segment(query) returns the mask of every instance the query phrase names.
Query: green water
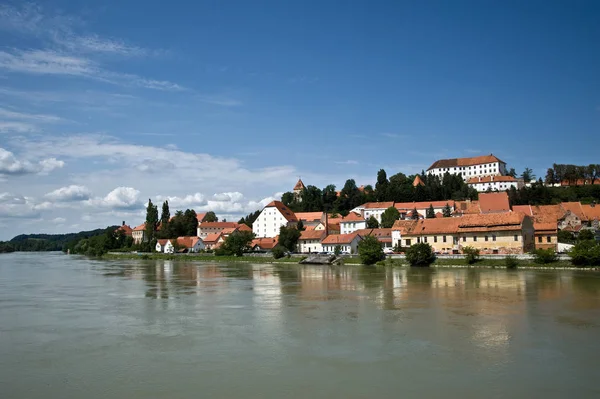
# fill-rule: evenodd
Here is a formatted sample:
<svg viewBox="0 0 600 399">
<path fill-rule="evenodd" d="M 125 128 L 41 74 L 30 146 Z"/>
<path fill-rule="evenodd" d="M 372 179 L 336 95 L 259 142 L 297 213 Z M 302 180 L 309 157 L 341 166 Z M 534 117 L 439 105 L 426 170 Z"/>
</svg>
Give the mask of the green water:
<svg viewBox="0 0 600 399">
<path fill-rule="evenodd" d="M 0 398 L 309 398 L 483 398 L 593 398 L 600 397 L 598 370 L 600 346 L 600 273 L 571 271 L 522 271 L 447 269 L 424 270 L 283 265 L 186 263 L 166 261 L 97 261 L 59 254 L 0 254 Z"/>
</svg>

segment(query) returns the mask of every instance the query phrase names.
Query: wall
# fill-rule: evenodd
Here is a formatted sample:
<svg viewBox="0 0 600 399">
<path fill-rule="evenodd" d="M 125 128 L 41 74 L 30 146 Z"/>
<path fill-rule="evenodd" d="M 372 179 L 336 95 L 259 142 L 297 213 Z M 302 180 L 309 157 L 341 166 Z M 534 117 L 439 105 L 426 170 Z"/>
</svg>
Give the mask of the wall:
<svg viewBox="0 0 600 399">
<path fill-rule="evenodd" d="M 351 222 L 341 222 L 340 225 L 340 230 L 341 228 L 340 234 L 348 234 L 352 233 L 357 230 L 366 228 L 366 221 L 353 221 Z"/>
<path fill-rule="evenodd" d="M 263 210 L 253 224 L 252 229 L 255 236 L 260 238 L 267 237 L 271 238 L 279 235 L 279 230 L 281 226 L 287 226 L 289 221 L 282 215 L 276 207 L 268 207 L 263 209 Z"/>
<path fill-rule="evenodd" d="M 314 239 L 310 239 L 312 240 L 300 240 L 299 243 L 299 252 L 304 253 L 310 253 L 321 252 L 323 251 L 323 247 L 320 241 L 321 240 Z"/>
<path fill-rule="evenodd" d="M 527 243 L 532 241 L 532 236 L 529 240 L 523 236 L 523 231 L 501 231 L 497 232 L 465 233 L 450 235 L 446 234 L 446 243 L 443 240 L 444 235 L 405 235 L 402 239 L 402 246 L 407 246 L 405 240 L 411 238 L 411 245 L 421 242 L 425 242 L 431 245 L 434 251 L 442 253 L 451 253 L 455 250 L 462 251 L 463 247 L 470 246 L 480 250 L 481 254 L 493 254 L 495 250 L 500 254 L 515 254 L 524 253 L 524 247 Z M 458 238 L 458 243 L 455 244 L 454 238 Z M 515 235 L 517 236 L 517 241 L 513 240 Z M 487 235 L 488 241 L 484 240 Z M 496 238 L 494 242 L 494 235 Z"/>
</svg>

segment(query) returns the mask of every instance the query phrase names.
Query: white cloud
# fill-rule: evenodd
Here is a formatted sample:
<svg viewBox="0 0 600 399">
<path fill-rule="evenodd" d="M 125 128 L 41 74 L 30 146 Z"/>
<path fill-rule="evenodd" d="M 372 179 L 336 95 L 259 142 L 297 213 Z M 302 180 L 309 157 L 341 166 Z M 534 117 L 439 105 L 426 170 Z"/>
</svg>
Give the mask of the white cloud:
<svg viewBox="0 0 600 399">
<path fill-rule="evenodd" d="M 334 162 L 337 164 L 344 165 L 357 165 L 359 162 L 355 160 L 348 160 L 344 161 L 338 161 Z"/>
<path fill-rule="evenodd" d="M 62 118 L 53 115 L 35 114 L 31 114 L 25 113 L 9 110 L 5 108 L 0 108 L 0 117 L 11 119 L 22 120 L 26 120 L 40 122 L 57 122 L 62 120 Z"/>
<path fill-rule="evenodd" d="M 140 191 L 130 187 L 117 187 L 106 195 L 104 198 L 97 198 L 86 201 L 87 204 L 94 207 L 117 209 L 131 209 L 140 208 L 144 205 L 139 200 Z"/>
<path fill-rule="evenodd" d="M 56 169 L 64 167 L 64 162 L 56 159 L 57 158 L 49 158 L 33 163 L 27 160 L 17 160 L 13 153 L 2 148 L 0 148 L 0 175 L 19 175 L 36 173 L 41 174 L 46 174 Z"/>
<path fill-rule="evenodd" d="M 21 195 L 17 195 L 9 193 L 0 193 L 0 218 L 7 218 L 11 219 L 16 218 L 35 218 L 39 217 L 39 211 L 36 210 L 30 198 Z"/>
<path fill-rule="evenodd" d="M 91 194 L 88 188 L 84 186 L 70 185 L 70 186 L 57 189 L 51 192 L 46 194 L 45 197 L 52 201 L 59 202 L 63 202 L 82 201 L 90 199 Z"/>
<path fill-rule="evenodd" d="M 51 222 L 57 224 L 64 224 L 66 221 L 66 219 L 61 217 L 59 217 L 52 219 Z"/>
<path fill-rule="evenodd" d="M 0 121 L 0 133 L 10 133 L 8 132 L 24 133 L 33 132 L 37 130 L 36 126 L 29 123 L 20 122 L 4 121 Z"/>
</svg>

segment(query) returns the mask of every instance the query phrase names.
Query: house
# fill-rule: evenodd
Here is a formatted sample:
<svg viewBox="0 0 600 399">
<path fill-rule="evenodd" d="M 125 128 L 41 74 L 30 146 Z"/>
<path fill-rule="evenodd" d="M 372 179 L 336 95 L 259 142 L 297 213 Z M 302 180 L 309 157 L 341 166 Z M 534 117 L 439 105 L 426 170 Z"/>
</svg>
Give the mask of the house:
<svg viewBox="0 0 600 399">
<path fill-rule="evenodd" d="M 503 191 L 508 190 L 512 187 L 519 189 L 523 187 L 524 183 L 522 179 L 517 179 L 511 176 L 502 176 L 496 175 L 494 176 L 484 176 L 472 177 L 467 180 L 468 186 L 475 189 L 479 192 L 484 192 L 490 190 Z"/>
<path fill-rule="evenodd" d="M 118 233 L 122 231 L 125 236 L 132 236 L 133 230 L 130 226 L 125 224 L 125 221 L 123 221 L 121 226 L 115 230 L 115 233 Z"/>
<path fill-rule="evenodd" d="M 535 222 L 535 220 L 533 224 L 534 230 L 534 235 L 535 249 L 552 249 L 557 252 L 558 248 L 558 231 L 556 222 Z"/>
<path fill-rule="evenodd" d="M 366 228 L 366 221 L 361 215 L 354 212 L 350 212 L 347 216 L 343 217 L 340 223 L 340 234 L 349 234 L 357 230 L 364 229 Z"/>
<path fill-rule="evenodd" d="M 271 250 L 278 245 L 278 236 L 274 237 L 258 238 L 252 239 L 251 247 L 253 251 L 262 252 L 272 251 Z"/>
<path fill-rule="evenodd" d="M 502 161 L 492 154 L 489 155 L 464 158 L 444 159 L 436 161 L 427 169 L 427 173 L 442 178 L 445 173 L 456 174 L 461 175 L 465 181 L 473 177 L 496 176 L 506 175 L 506 163 Z"/>
<path fill-rule="evenodd" d="M 156 245 L 155 250 L 156 252 L 167 253 L 174 253 L 174 247 L 172 244 L 171 240 L 167 239 L 158 239 Z"/>
<path fill-rule="evenodd" d="M 197 236 L 203 239 L 207 237 L 208 235 L 217 233 L 221 233 L 224 229 L 237 228 L 240 224 L 233 222 L 203 222 L 198 225 L 197 230 Z"/>
<path fill-rule="evenodd" d="M 351 210 L 351 212 L 362 214 L 363 218 L 367 220 L 372 216 L 374 216 L 380 224 L 381 222 L 381 216 L 385 210 L 389 208 L 394 206 L 394 202 L 370 202 L 362 205 Z"/>
<path fill-rule="evenodd" d="M 176 239 L 178 247 L 187 250 L 188 253 L 196 253 L 202 250 L 207 249 L 202 239 L 198 237 L 188 236 L 183 236 Z"/>
<path fill-rule="evenodd" d="M 425 218 L 428 209 L 432 206 L 434 210 L 434 213 L 443 213 L 445 207 L 449 205 L 451 212 L 454 210 L 454 201 L 449 200 L 447 201 L 434 201 L 412 202 L 394 203 L 394 207 L 399 211 L 400 215 L 400 219 L 407 219 L 413 217 L 412 213 L 414 209 L 416 209 L 421 218 Z"/>
<path fill-rule="evenodd" d="M 298 221 L 302 221 L 304 227 L 316 227 L 322 225 L 324 231 L 324 225 L 326 221 L 326 212 L 296 212 L 295 215 Z"/>
<path fill-rule="evenodd" d="M 505 213 L 511 211 L 508 195 L 506 192 L 497 192 L 493 193 L 483 193 L 479 194 L 479 198 L 478 202 L 480 213 Z"/>
<path fill-rule="evenodd" d="M 366 227 L 365 229 L 357 230 L 356 233 L 363 237 L 372 236 L 376 238 L 381 244 L 383 248 L 392 248 L 392 228 L 375 228 L 371 229 Z"/>
<path fill-rule="evenodd" d="M 352 233 L 350 234 L 342 234 L 330 235 L 326 237 L 322 240 L 323 251 L 328 252 L 335 252 L 335 248 L 339 246 L 342 252 L 347 252 L 351 254 L 356 254 L 358 251 L 358 243 L 363 239 L 360 235 L 356 233 Z"/>
<path fill-rule="evenodd" d="M 142 243 L 143 242 L 147 241 L 147 238 L 145 233 L 146 223 L 144 223 L 140 225 L 135 227 L 132 231 L 132 235 L 134 242 L 134 244 L 138 245 Z"/>
<path fill-rule="evenodd" d="M 391 238 L 392 242 L 391 243 L 393 248 L 398 248 L 402 247 L 402 238 L 407 232 L 412 230 L 417 223 L 417 220 L 396 220 L 394 224 L 391 229 Z"/>
<path fill-rule="evenodd" d="M 225 238 L 224 239 L 222 232 L 217 232 L 219 233 L 212 233 L 205 236 L 202 240 L 206 249 L 213 250 L 217 248 L 224 242 Z"/>
<path fill-rule="evenodd" d="M 266 206 L 265 206 L 253 224 L 252 229 L 256 237 L 275 237 L 279 235 L 280 227 L 296 225 L 298 220 L 293 212 L 280 201 L 273 201 Z"/>
<path fill-rule="evenodd" d="M 323 251 L 322 241 L 326 236 L 326 232 L 323 230 L 312 230 L 306 231 L 306 230 L 301 232 L 301 235 L 298 242 L 298 248 L 299 252 L 304 253 L 317 253 Z"/>
<path fill-rule="evenodd" d="M 470 246 L 480 250 L 482 254 L 522 254 L 534 248 L 534 230 L 532 218 L 520 212 L 507 212 L 490 214 L 468 215 L 457 218 L 436 218 L 419 220 L 402 234 L 401 242 L 402 246 L 410 246 L 417 243 L 429 243 L 436 252 L 447 253 L 460 253 L 464 247 Z"/>
</svg>

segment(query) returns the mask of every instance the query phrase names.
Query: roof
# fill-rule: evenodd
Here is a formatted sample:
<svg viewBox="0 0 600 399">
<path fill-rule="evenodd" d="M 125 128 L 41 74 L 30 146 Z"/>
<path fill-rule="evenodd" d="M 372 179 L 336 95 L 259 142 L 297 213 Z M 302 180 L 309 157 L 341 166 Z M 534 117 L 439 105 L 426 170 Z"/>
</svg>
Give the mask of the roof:
<svg viewBox="0 0 600 399">
<path fill-rule="evenodd" d="M 271 237 L 269 238 L 256 238 L 252 240 L 252 242 L 251 246 L 254 247 L 258 246 L 262 249 L 273 249 L 278 243 L 278 237 Z"/>
<path fill-rule="evenodd" d="M 289 221 L 287 222 L 297 222 L 298 220 L 293 212 L 288 208 L 280 201 L 273 201 L 264 208 L 273 207 L 277 208 L 280 213 Z"/>
<path fill-rule="evenodd" d="M 237 225 L 236 227 L 231 227 L 225 228 L 222 230 L 222 234 L 227 235 L 232 233 L 238 230 L 238 229 Z"/>
<path fill-rule="evenodd" d="M 511 210 L 509 202 L 508 194 L 505 192 L 499 192 L 495 193 L 479 193 L 479 205 L 481 213 L 504 212 L 508 212 Z"/>
<path fill-rule="evenodd" d="M 134 231 L 144 231 L 145 229 L 146 223 L 144 223 L 140 225 L 135 227 L 133 230 Z"/>
<path fill-rule="evenodd" d="M 590 221 L 593 220 L 600 220 L 600 205 L 590 204 L 586 205 L 581 205 L 584 213 Z"/>
<path fill-rule="evenodd" d="M 498 162 L 505 163 L 492 154 L 489 155 L 482 156 L 463 158 L 443 159 L 434 162 L 427 170 L 435 169 L 440 168 L 447 168 L 463 166 L 471 166 L 475 165 L 493 163 Z"/>
<path fill-rule="evenodd" d="M 512 208 L 513 211 L 521 212 L 529 216 L 533 216 L 533 214 L 532 207 L 529 205 L 514 205 Z"/>
<path fill-rule="evenodd" d="M 566 211 L 570 211 L 583 221 L 587 221 L 588 219 L 583 210 L 582 206 L 580 202 L 563 202 L 562 204 L 561 202 L 561 207 Z"/>
<path fill-rule="evenodd" d="M 222 233 L 211 233 L 213 234 L 209 234 L 203 239 L 204 243 L 215 243 L 222 237 Z"/>
<path fill-rule="evenodd" d="M 128 225 L 123 225 L 121 226 L 114 231 L 123 231 L 126 236 L 131 236 L 132 234 L 133 229 Z"/>
<path fill-rule="evenodd" d="M 546 223 L 540 223 L 534 222 L 534 227 L 535 233 L 556 233 L 557 231 L 557 224 L 552 222 Z"/>
<path fill-rule="evenodd" d="M 321 240 L 325 237 L 326 233 L 324 230 L 304 230 L 306 231 L 302 231 L 299 240 Z"/>
<path fill-rule="evenodd" d="M 251 228 L 245 224 L 239 224 L 237 229 L 239 230 L 237 231 L 245 231 L 252 232 L 252 228 Z"/>
<path fill-rule="evenodd" d="M 415 187 L 421 185 L 419 186 L 424 186 L 425 184 L 422 180 L 420 176 L 418 175 L 417 175 L 414 180 L 412 184 Z"/>
<path fill-rule="evenodd" d="M 339 223 L 328 223 L 327 229 L 329 233 L 330 232 L 334 231 L 338 232 L 341 230 L 340 225 Z"/>
<path fill-rule="evenodd" d="M 234 228 L 238 227 L 238 223 L 234 222 L 203 222 L 199 227 L 204 229 L 205 228 L 219 228 L 223 229 L 230 228 Z"/>
<path fill-rule="evenodd" d="M 455 204 L 455 210 L 452 214 L 478 214 L 480 213 L 479 202 L 477 201 L 465 200 L 467 201 L 456 201 Z"/>
<path fill-rule="evenodd" d="M 591 179 L 578 179 L 574 181 L 563 180 L 560 184 L 562 186 L 577 186 L 588 185 L 592 184 L 596 185 L 600 184 L 600 179 L 596 178 L 598 179 L 595 179 L 593 183 L 592 183 Z"/>
<path fill-rule="evenodd" d="M 498 175 L 494 176 L 474 177 L 472 177 L 466 182 L 469 184 L 485 183 L 498 182 L 507 182 L 516 183 L 517 179 L 511 176 L 505 176 Z"/>
<path fill-rule="evenodd" d="M 323 218 L 324 214 L 324 212 L 296 212 L 295 215 L 298 220 L 306 221 L 308 222 L 315 221 L 319 221 Z"/>
<path fill-rule="evenodd" d="M 400 234 L 405 234 L 409 231 L 417 224 L 417 220 L 396 220 L 393 225 L 391 230 L 395 231 L 399 231 L 402 233 Z"/>
<path fill-rule="evenodd" d="M 355 232 L 356 233 L 346 234 L 335 234 L 329 235 L 324 239 L 322 240 L 322 244 L 349 244 L 354 241 L 357 237 L 361 239 L 361 236 Z"/>
<path fill-rule="evenodd" d="M 446 200 L 442 201 L 433 201 L 411 202 L 404 202 L 394 203 L 394 207 L 399 210 L 403 210 L 424 209 L 429 209 L 430 205 L 436 208 L 444 208 L 447 203 L 450 207 L 454 207 L 454 201 L 450 200 Z"/>
<path fill-rule="evenodd" d="M 195 236 L 183 236 L 177 238 L 177 243 L 181 246 L 182 246 L 186 248 L 192 248 L 199 240 L 200 242 L 200 238 Z"/>
<path fill-rule="evenodd" d="M 343 218 L 340 222 L 340 223 L 344 223 L 360 221 L 365 221 L 364 217 L 354 212 L 350 212 L 347 216 L 343 217 Z"/>
<path fill-rule="evenodd" d="M 300 178 L 294 187 L 293 190 L 301 190 L 305 188 L 305 186 L 301 179 Z"/>
<path fill-rule="evenodd" d="M 414 225 L 408 227 L 405 231 L 404 235 L 420 235 L 443 234 L 455 234 L 469 232 L 484 232 L 521 230 L 523 221 L 527 216 L 519 212 L 507 212 L 505 213 L 467 215 L 456 218 L 441 218 L 423 219 L 416 221 Z"/>
<path fill-rule="evenodd" d="M 370 202 L 362 205 L 361 207 L 365 209 L 386 209 L 394 206 L 394 202 Z"/>
<path fill-rule="evenodd" d="M 206 213 L 198 213 L 197 212 L 196 217 L 199 223 L 201 223 L 204 218 L 206 215 Z"/>
<path fill-rule="evenodd" d="M 157 242 L 159 244 L 162 246 L 165 246 L 166 244 L 169 240 L 170 239 L 158 239 Z"/>
</svg>

